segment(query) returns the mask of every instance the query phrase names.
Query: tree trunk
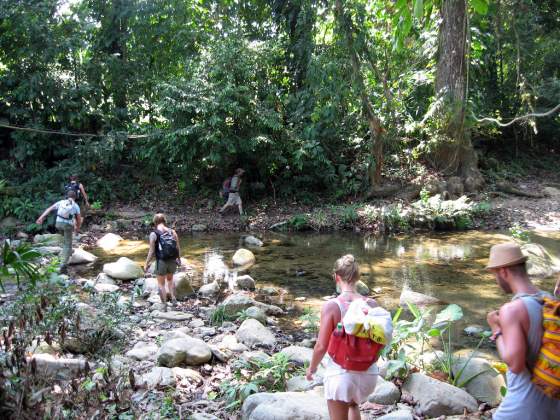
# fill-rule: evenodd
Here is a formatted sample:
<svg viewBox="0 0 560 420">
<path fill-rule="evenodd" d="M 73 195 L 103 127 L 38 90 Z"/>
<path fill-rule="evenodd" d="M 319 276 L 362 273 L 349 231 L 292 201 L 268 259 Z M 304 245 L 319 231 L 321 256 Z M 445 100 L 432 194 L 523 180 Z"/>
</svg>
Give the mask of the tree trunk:
<svg viewBox="0 0 560 420">
<path fill-rule="evenodd" d="M 341 0 L 337 0 L 335 4 L 335 16 L 339 23 L 339 27 L 343 31 L 351 61 L 354 82 L 359 92 L 362 104 L 362 111 L 368 123 L 370 140 L 370 161 L 368 167 L 368 176 L 371 189 L 381 184 L 381 180 L 383 160 L 383 141 L 382 136 L 383 130 L 380 119 L 375 114 L 367 93 L 366 88 L 361 71 L 361 66 L 360 59 L 354 45 L 354 29 L 351 17 L 346 15 Z"/>
<path fill-rule="evenodd" d="M 444 120 L 443 133 L 448 140 L 438 147 L 435 158 L 437 168 L 451 174 L 455 174 L 464 178 L 471 177 L 474 184 L 480 184 L 481 176 L 478 170 L 478 161 L 470 137 L 470 132 L 465 127 L 465 110 L 468 78 L 467 43 L 468 24 L 467 5 L 466 0 L 443 0 L 441 8 L 442 21 L 439 34 L 439 52 L 435 86 L 438 97 L 444 99 L 440 115 Z"/>
</svg>

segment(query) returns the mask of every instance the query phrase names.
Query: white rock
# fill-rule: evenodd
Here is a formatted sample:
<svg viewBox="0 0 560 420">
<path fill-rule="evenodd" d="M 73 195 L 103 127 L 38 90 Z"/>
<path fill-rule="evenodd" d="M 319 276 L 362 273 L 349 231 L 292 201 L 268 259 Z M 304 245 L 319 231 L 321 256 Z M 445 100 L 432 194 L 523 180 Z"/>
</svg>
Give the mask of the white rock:
<svg viewBox="0 0 560 420">
<path fill-rule="evenodd" d="M 528 256 L 527 267 L 528 274 L 533 277 L 542 278 L 550 277 L 559 272 L 560 272 L 560 260 L 547 251 L 542 245 L 532 243 L 522 244 L 521 248 L 524 255 Z"/>
<path fill-rule="evenodd" d="M 106 251 L 116 248 L 123 239 L 122 237 L 113 233 L 108 233 L 96 241 L 96 245 Z"/>
<path fill-rule="evenodd" d="M 466 335 L 471 335 L 478 336 L 485 331 L 485 328 L 479 325 L 469 325 L 463 330 Z"/>
<path fill-rule="evenodd" d="M 150 389 L 158 387 L 164 387 L 173 386 L 177 383 L 174 375 L 172 369 L 164 367 L 155 367 L 149 372 L 143 375 L 140 380 L 138 385 L 140 385 Z"/>
<path fill-rule="evenodd" d="M 151 313 L 154 318 L 167 320 L 172 321 L 183 321 L 188 320 L 192 318 L 192 314 L 176 311 L 169 311 L 165 312 L 157 310 L 156 310 Z"/>
<path fill-rule="evenodd" d="M 186 338 L 178 338 L 166 341 L 158 351 L 157 356 L 158 366 L 176 367 L 182 364 L 193 365 L 201 365 L 211 360 L 212 354 L 210 347 L 203 341 L 199 339 L 191 337 Z"/>
<path fill-rule="evenodd" d="M 221 349 L 225 349 L 229 350 L 233 352 L 240 353 L 248 350 L 248 347 L 241 343 L 239 343 L 235 335 L 226 335 L 219 344 L 217 347 Z"/>
<path fill-rule="evenodd" d="M 198 293 L 203 297 L 209 297 L 214 296 L 218 294 L 220 290 L 220 287 L 217 281 L 212 282 L 204 285 L 199 288 Z"/>
<path fill-rule="evenodd" d="M 248 290 L 255 290 L 256 283 L 254 279 L 251 276 L 247 275 L 241 275 L 243 276 L 238 276 L 236 279 L 236 286 L 241 289 Z"/>
<path fill-rule="evenodd" d="M 263 242 L 259 239 L 251 235 L 248 235 L 243 238 L 244 243 L 250 246 L 261 247 L 263 246 Z"/>
<path fill-rule="evenodd" d="M 84 250 L 80 248 L 76 248 L 71 256 L 68 263 L 72 265 L 92 263 L 96 261 L 97 257 L 89 252 Z"/>
<path fill-rule="evenodd" d="M 236 293 L 227 297 L 220 305 L 220 307 L 223 307 L 224 313 L 227 316 L 234 316 L 248 308 L 255 305 L 255 301 L 250 297 L 244 294 L 240 293 Z"/>
<path fill-rule="evenodd" d="M 250 266 L 254 264 L 256 260 L 254 254 L 250 251 L 246 249 L 242 248 L 238 250 L 237 250 L 233 256 L 232 259 L 234 266 Z"/>
<path fill-rule="evenodd" d="M 203 379 L 199 372 L 192 369 L 176 367 L 172 367 L 172 371 L 177 381 L 185 383 L 185 382 L 198 385 L 203 383 Z"/>
<path fill-rule="evenodd" d="M 502 387 L 507 386 L 503 375 L 494 370 L 491 365 L 487 360 L 481 358 L 473 357 L 468 363 L 461 374 L 458 383 L 469 380 L 465 387 L 468 393 L 480 401 L 485 402 L 494 407 L 500 404 L 503 398 L 500 391 Z M 465 364 L 468 358 L 457 358 L 452 367 L 454 375 L 458 374 Z"/>
<path fill-rule="evenodd" d="M 41 244 L 45 246 L 62 246 L 64 242 L 64 237 L 60 234 L 38 234 L 40 235 L 35 235 L 33 242 L 37 244 Z"/>
<path fill-rule="evenodd" d="M 267 317 L 265 311 L 260 308 L 256 306 L 251 306 L 244 311 L 245 316 L 249 318 L 255 319 L 262 323 L 262 324 L 266 324 L 267 320 Z"/>
<path fill-rule="evenodd" d="M 313 349 L 305 347 L 299 346 L 288 346 L 279 352 L 287 356 L 289 360 L 294 362 L 300 365 L 310 364 L 313 353 Z"/>
<path fill-rule="evenodd" d="M 43 255 L 57 255 L 61 253 L 62 251 L 62 247 L 60 246 L 40 246 L 33 249 L 37 250 L 36 251 Z"/>
<path fill-rule="evenodd" d="M 389 405 L 396 404 L 400 399 L 401 393 L 397 386 L 392 383 L 392 382 L 384 380 L 380 375 L 377 380 L 376 388 L 372 394 L 368 397 L 368 401 L 373 403 L 385 405 Z"/>
<path fill-rule="evenodd" d="M 260 345 L 270 347 L 274 346 L 276 343 L 276 339 L 274 335 L 270 330 L 255 319 L 245 319 L 236 333 L 237 339 L 242 343 L 250 347 L 256 345 Z"/>
<path fill-rule="evenodd" d="M 177 300 L 183 300 L 186 298 L 195 294 L 195 292 L 191 285 L 190 278 L 189 274 L 185 272 L 179 272 L 174 274 L 173 279 L 175 286 L 175 292 Z"/>
<path fill-rule="evenodd" d="M 99 293 L 110 293 L 115 292 L 119 290 L 119 286 L 115 285 L 100 283 L 102 284 L 97 284 L 93 285 L 94 290 Z"/>
<path fill-rule="evenodd" d="M 111 277 L 104 273 L 99 273 L 95 280 L 95 284 L 105 284 L 116 285 L 116 284 L 115 280 Z"/>
<path fill-rule="evenodd" d="M 146 360 L 155 359 L 155 356 L 158 350 L 158 346 L 153 343 L 137 342 L 132 349 L 127 352 L 126 356 L 132 359 L 141 361 Z"/>
<path fill-rule="evenodd" d="M 442 303 L 442 301 L 434 297 L 430 296 L 407 289 L 403 289 L 400 296 L 400 307 L 408 308 L 406 302 L 414 304 L 418 306 L 422 306 L 437 305 Z"/>
<path fill-rule="evenodd" d="M 248 397 L 243 404 L 241 416 L 243 420 L 290 420 L 294 419 L 301 420 L 329 420 L 329 415 L 327 405 L 325 402 L 324 397 L 315 392 L 281 392 L 277 393 L 260 393 L 254 394 Z"/>
<path fill-rule="evenodd" d="M 289 379 L 286 384 L 286 390 L 289 392 L 298 392 L 307 391 L 309 388 L 313 383 L 313 382 L 308 381 L 305 376 L 301 375 L 302 376 L 295 376 Z"/>
<path fill-rule="evenodd" d="M 413 373 L 408 377 L 403 386 L 402 390 L 412 394 L 418 403 L 417 407 L 424 416 L 435 417 L 459 414 L 463 413 L 465 408 L 470 412 L 474 412 L 478 410 L 478 404 L 476 400 L 464 390 L 427 376 L 421 373 Z"/>
<path fill-rule="evenodd" d="M 115 261 L 117 262 L 104 264 L 103 268 L 103 272 L 112 277 L 116 279 L 127 280 L 137 279 L 138 278 L 143 277 L 144 273 L 140 265 L 129 259 L 130 258 L 122 257 Z"/>
</svg>

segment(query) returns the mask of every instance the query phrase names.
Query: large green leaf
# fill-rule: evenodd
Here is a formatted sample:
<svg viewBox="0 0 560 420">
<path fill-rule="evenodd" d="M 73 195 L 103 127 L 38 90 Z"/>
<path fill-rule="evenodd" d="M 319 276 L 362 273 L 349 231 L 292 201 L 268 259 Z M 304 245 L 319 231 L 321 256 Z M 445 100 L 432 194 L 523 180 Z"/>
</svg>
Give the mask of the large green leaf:
<svg viewBox="0 0 560 420">
<path fill-rule="evenodd" d="M 486 15 L 488 11 L 488 4 L 487 0 L 470 0 L 470 3 L 474 9 L 477 13 L 482 15 Z"/>
<path fill-rule="evenodd" d="M 434 325 L 450 322 L 458 321 L 463 318 L 463 313 L 462 309 L 459 305 L 451 304 L 437 314 L 436 318 L 434 322 Z"/>
</svg>

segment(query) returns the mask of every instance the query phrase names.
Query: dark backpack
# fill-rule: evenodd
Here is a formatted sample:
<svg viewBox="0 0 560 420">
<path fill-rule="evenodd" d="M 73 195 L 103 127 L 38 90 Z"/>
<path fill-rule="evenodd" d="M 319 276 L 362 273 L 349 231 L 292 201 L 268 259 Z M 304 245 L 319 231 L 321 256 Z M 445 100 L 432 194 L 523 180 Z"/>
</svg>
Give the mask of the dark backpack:
<svg viewBox="0 0 560 420">
<path fill-rule="evenodd" d="M 223 193 L 225 194 L 229 194 L 230 190 L 231 182 L 231 178 L 232 177 L 228 178 L 224 181 L 222 186 L 223 188 Z"/>
<path fill-rule="evenodd" d="M 81 198 L 80 183 L 76 182 L 71 182 L 65 186 L 64 189 L 66 195 L 69 191 L 74 191 L 76 194 L 76 200 L 77 200 Z"/>
<path fill-rule="evenodd" d="M 153 232 L 157 235 L 156 252 L 156 258 L 159 260 L 167 260 L 174 259 L 179 257 L 177 242 L 173 233 L 173 230 L 169 229 L 168 231 L 162 232 L 156 230 Z"/>
</svg>

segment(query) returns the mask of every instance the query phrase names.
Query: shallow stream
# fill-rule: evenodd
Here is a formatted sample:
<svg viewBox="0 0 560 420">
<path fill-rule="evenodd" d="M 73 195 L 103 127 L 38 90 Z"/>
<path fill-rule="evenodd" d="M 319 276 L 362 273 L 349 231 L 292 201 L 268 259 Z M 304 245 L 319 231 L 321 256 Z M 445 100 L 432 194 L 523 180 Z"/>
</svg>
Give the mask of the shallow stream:
<svg viewBox="0 0 560 420">
<path fill-rule="evenodd" d="M 445 302 L 458 304 L 463 308 L 465 315 L 462 325 L 477 324 L 484 326 L 487 312 L 498 307 L 508 299 L 497 286 L 492 276 L 484 268 L 490 246 L 512 238 L 502 234 L 473 231 L 439 234 L 415 234 L 386 237 L 363 236 L 347 233 L 311 234 L 287 234 L 267 233 L 260 237 L 266 244 L 261 248 L 251 248 L 255 254 L 257 263 L 247 272 L 256 280 L 258 287 L 275 286 L 284 289 L 288 292 L 280 297 L 280 303 L 289 303 L 298 297 L 306 297 L 304 305 L 320 306 L 323 297 L 335 293 L 331 272 L 334 261 L 343 254 L 352 253 L 359 259 L 362 275 L 361 279 L 373 290 L 381 291 L 375 295 L 379 303 L 389 309 L 397 308 L 403 287 L 438 298 Z M 213 271 L 219 270 L 230 263 L 232 254 L 241 246 L 240 235 L 235 233 L 181 234 L 182 255 L 196 268 L 198 286 L 209 278 Z M 137 241 L 125 240 L 109 253 L 97 248 L 93 252 L 100 257 L 93 269 L 97 272 L 101 271 L 103 263 L 113 261 L 122 256 L 126 256 L 140 263 L 144 262 L 148 248 L 147 241 Z M 531 241 L 544 245 L 554 255 L 560 254 L 560 233 L 534 232 Z M 541 289 L 552 291 L 555 279 L 535 280 Z"/>
</svg>

